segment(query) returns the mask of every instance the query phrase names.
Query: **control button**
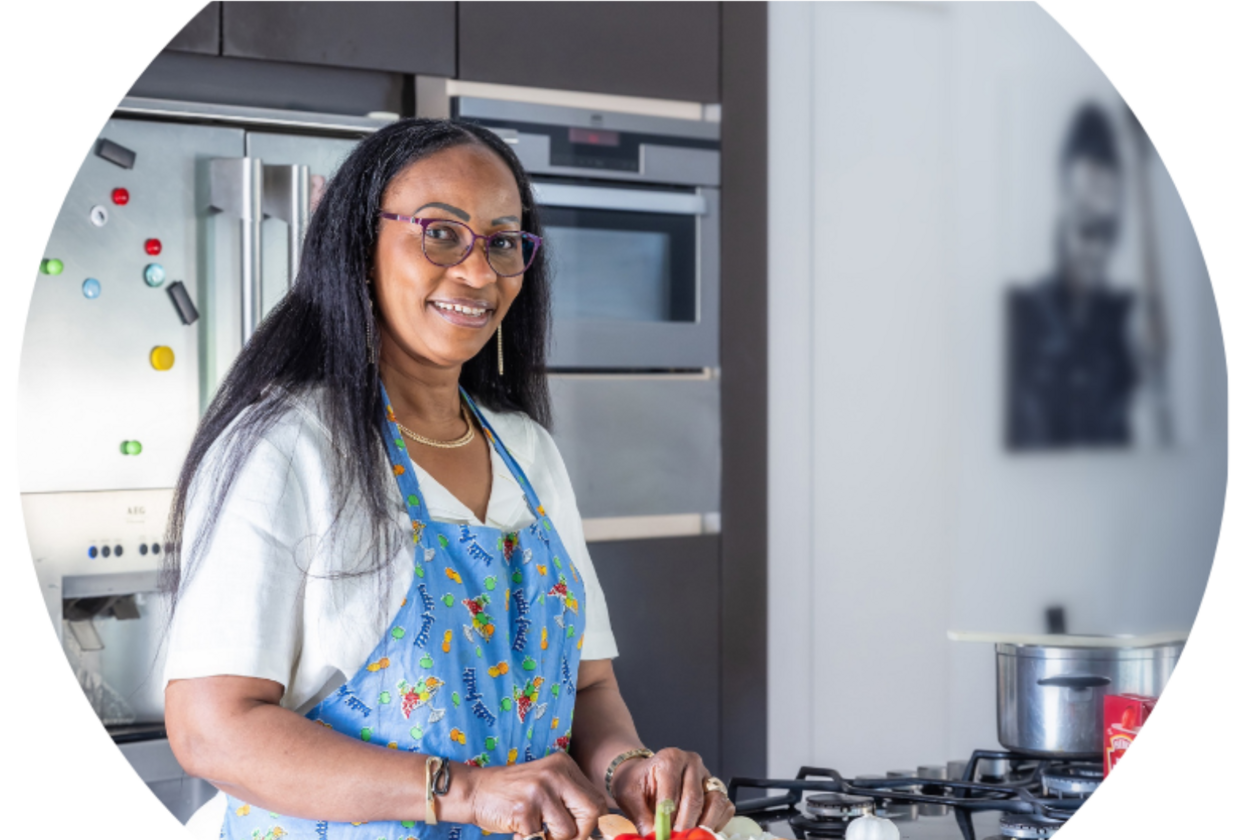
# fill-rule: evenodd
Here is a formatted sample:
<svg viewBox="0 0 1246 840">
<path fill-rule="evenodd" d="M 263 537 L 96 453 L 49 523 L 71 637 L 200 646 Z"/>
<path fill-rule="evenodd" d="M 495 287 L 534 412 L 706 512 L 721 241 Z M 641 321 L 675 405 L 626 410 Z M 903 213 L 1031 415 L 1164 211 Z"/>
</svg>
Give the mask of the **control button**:
<svg viewBox="0 0 1246 840">
<path fill-rule="evenodd" d="M 119 206 L 124 206 L 130 201 L 130 195 L 127 189 L 120 187 L 113 189 L 111 195 L 111 199 L 113 203 Z"/>
<path fill-rule="evenodd" d="M 142 446 L 140 442 L 136 441 L 124 441 L 121 445 L 121 453 L 124 455 L 139 455 L 142 451 Z"/>
<path fill-rule="evenodd" d="M 100 281 L 94 278 L 87 278 L 82 285 L 82 292 L 83 296 L 89 299 L 94 299 L 99 297 L 102 290 Z"/>
<path fill-rule="evenodd" d="M 95 546 L 91 546 L 88 550 L 88 558 L 95 559 L 99 554 L 98 550 Z"/>
<path fill-rule="evenodd" d="M 162 250 L 162 244 L 160 240 L 155 238 L 150 238 L 145 241 L 144 246 L 145 250 L 148 255 L 155 256 L 159 255 Z"/>
<path fill-rule="evenodd" d="M 147 285 L 154 288 L 159 287 L 164 283 L 166 275 L 162 265 L 158 263 L 151 263 L 146 266 L 144 270 L 144 278 Z"/>
<path fill-rule="evenodd" d="M 101 553 L 104 558 L 108 558 L 111 553 L 111 549 L 107 546 L 102 546 Z"/>
<path fill-rule="evenodd" d="M 170 347 L 161 345 L 152 349 L 149 356 L 151 365 L 156 371 L 165 371 L 169 370 L 174 366 L 175 358 L 174 352 Z"/>
<path fill-rule="evenodd" d="M 157 543 L 153 543 L 151 549 L 153 554 L 159 555 L 161 552 L 161 546 Z"/>
<path fill-rule="evenodd" d="M 41 260 L 40 271 L 45 274 L 52 275 L 58 275 L 62 273 L 64 267 L 62 261 L 58 259 L 53 258 Z"/>
<path fill-rule="evenodd" d="M 101 205 L 94 205 L 89 212 L 89 217 L 92 224 L 97 227 L 102 227 L 108 223 L 109 219 L 109 214 L 106 208 Z"/>
<path fill-rule="evenodd" d="M 114 549 L 114 553 L 116 557 L 121 557 L 123 553 L 123 548 L 121 545 L 117 545 Z"/>
</svg>

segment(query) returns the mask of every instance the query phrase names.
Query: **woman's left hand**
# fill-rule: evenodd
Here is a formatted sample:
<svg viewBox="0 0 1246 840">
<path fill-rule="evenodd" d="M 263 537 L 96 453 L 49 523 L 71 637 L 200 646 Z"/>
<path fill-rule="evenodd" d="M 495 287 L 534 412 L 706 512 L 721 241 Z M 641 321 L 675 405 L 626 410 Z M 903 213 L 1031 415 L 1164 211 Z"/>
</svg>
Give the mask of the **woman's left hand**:
<svg viewBox="0 0 1246 840">
<path fill-rule="evenodd" d="M 705 792 L 704 784 L 711 776 L 698 754 L 668 747 L 647 759 L 633 759 L 619 764 L 611 784 L 615 799 L 621 809 L 636 825 L 642 836 L 654 831 L 654 816 L 656 804 L 668 798 L 677 804 L 672 825 L 673 830 L 680 831 L 703 825 L 718 831 L 734 816 L 734 806 L 723 792 Z"/>
</svg>

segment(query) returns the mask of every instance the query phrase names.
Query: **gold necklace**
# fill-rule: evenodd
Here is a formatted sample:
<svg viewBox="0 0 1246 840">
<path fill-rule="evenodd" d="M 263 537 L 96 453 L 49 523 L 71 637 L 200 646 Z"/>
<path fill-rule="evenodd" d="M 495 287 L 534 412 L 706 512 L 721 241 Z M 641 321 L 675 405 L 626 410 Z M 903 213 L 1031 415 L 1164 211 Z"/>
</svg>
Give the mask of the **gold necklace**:
<svg viewBox="0 0 1246 840">
<path fill-rule="evenodd" d="M 409 429 L 395 419 L 395 424 L 402 434 L 414 441 L 432 447 L 444 449 L 460 448 L 470 443 L 475 438 L 475 430 L 470 418 L 466 404 L 461 404 L 463 418 L 467 425 L 467 432 L 462 436 L 456 439 L 448 441 L 441 441 L 429 438 L 418 434 Z"/>
</svg>

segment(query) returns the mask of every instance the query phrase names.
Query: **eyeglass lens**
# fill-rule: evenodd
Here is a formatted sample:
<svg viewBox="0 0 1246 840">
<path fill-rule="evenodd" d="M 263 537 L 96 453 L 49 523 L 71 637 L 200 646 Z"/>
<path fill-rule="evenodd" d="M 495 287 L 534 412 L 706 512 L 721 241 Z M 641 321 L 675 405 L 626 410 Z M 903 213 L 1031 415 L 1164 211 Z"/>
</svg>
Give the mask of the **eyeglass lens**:
<svg viewBox="0 0 1246 840">
<path fill-rule="evenodd" d="M 463 261 L 474 242 L 474 236 L 470 229 L 459 223 L 447 220 L 438 220 L 427 224 L 424 229 L 423 246 L 426 257 L 435 264 L 445 267 L 456 265 Z M 531 263 L 535 253 L 534 242 L 521 231 L 501 231 L 485 237 L 485 251 L 488 264 L 501 276 L 513 276 L 524 272 Z"/>
</svg>

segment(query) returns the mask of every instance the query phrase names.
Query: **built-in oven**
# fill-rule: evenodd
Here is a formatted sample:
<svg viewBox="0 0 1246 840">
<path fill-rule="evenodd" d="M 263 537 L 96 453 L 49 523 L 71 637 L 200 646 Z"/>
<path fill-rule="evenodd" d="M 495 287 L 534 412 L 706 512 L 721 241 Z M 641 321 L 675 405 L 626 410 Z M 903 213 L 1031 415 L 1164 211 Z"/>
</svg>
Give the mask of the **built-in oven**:
<svg viewBox="0 0 1246 840">
<path fill-rule="evenodd" d="M 456 115 L 489 126 L 509 143 L 533 178 L 553 271 L 552 300 L 554 319 L 550 365 L 555 370 L 685 371 L 717 368 L 719 332 L 719 123 L 458 96 L 454 101 Z"/>
</svg>

